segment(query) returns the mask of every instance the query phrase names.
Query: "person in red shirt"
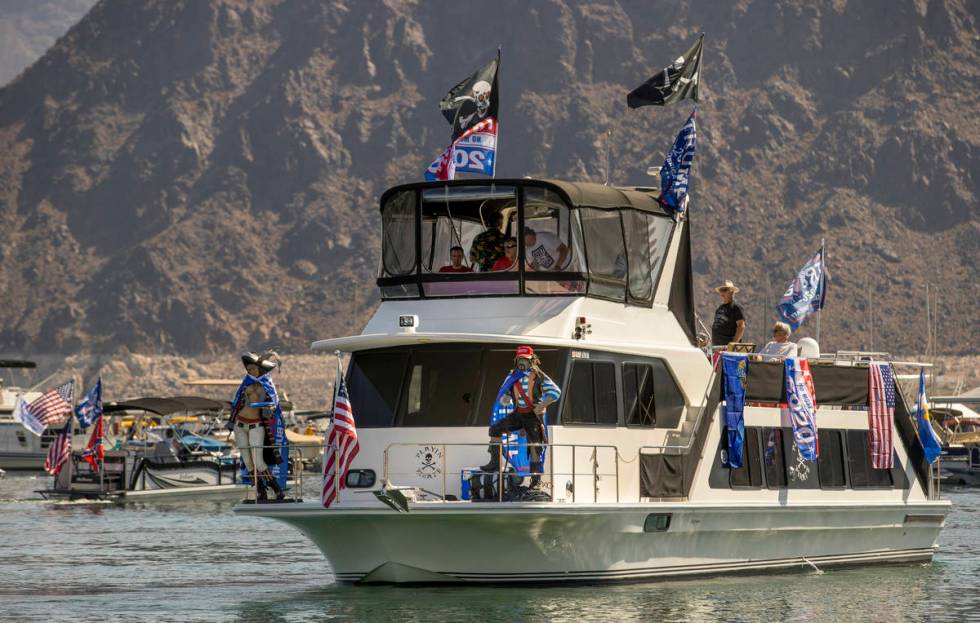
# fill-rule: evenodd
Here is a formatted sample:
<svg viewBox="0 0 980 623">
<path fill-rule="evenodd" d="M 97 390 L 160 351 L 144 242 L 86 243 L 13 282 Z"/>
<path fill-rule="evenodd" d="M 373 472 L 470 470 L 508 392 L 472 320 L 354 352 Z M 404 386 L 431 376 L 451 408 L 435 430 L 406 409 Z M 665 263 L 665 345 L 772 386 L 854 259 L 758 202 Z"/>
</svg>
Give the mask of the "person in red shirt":
<svg viewBox="0 0 980 623">
<path fill-rule="evenodd" d="M 461 246 L 455 246 L 450 249 L 450 258 L 451 264 L 444 266 L 439 269 L 439 273 L 467 273 L 472 272 L 472 268 L 463 265 L 464 252 Z"/>
<path fill-rule="evenodd" d="M 508 237 L 504 244 L 504 256 L 496 260 L 490 271 L 510 271 L 517 270 L 517 241 L 515 237 Z"/>
</svg>

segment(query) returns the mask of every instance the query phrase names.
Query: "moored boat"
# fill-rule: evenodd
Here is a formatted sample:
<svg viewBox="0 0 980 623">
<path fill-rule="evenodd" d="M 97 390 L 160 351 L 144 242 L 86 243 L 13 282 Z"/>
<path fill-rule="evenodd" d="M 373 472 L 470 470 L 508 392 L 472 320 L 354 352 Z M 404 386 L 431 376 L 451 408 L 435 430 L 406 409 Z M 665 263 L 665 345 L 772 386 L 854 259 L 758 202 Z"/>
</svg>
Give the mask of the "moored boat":
<svg viewBox="0 0 980 623">
<path fill-rule="evenodd" d="M 873 469 L 869 449 L 869 362 L 860 356 L 814 356 L 809 360 L 817 401 L 819 458 L 804 461 L 785 408 L 784 363 L 746 358 L 743 466 L 730 467 L 720 374 L 696 344 L 689 220 L 664 211 L 654 190 L 535 179 L 416 183 L 393 188 L 382 195 L 382 257 L 378 283 L 383 301 L 361 335 L 314 342 L 315 351 L 352 353 L 345 377 L 361 446 L 336 502 L 326 510 L 317 503 L 236 505 L 235 513 L 276 519 L 297 527 L 324 553 L 339 580 L 353 582 L 596 582 L 839 565 L 931 560 L 950 503 L 939 498 L 934 471 L 924 458 L 908 403 L 892 378 L 886 390 L 895 392 L 894 416 L 885 426 L 894 443 L 891 468 Z M 545 409 L 546 439 L 537 488 L 527 472 L 504 471 L 509 459 L 487 474 L 488 427 L 500 384 L 521 345 L 534 347 L 544 371 L 563 389 L 560 400 Z M 516 246 L 511 268 L 493 272 L 441 272 L 453 247 L 472 248 L 480 235 L 494 228 Z M 512 440 L 494 449 L 506 459 L 527 449 Z M 551 245 L 543 250 L 529 231 L 547 232 Z"/>
</svg>

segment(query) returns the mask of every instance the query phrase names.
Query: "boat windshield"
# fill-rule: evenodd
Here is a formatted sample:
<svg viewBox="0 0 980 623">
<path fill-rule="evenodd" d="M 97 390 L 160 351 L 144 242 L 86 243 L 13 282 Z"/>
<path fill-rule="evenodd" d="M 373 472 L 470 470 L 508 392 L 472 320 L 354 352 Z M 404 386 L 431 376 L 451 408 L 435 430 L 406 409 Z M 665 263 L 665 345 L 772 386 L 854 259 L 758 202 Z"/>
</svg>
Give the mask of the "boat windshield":
<svg viewBox="0 0 980 623">
<path fill-rule="evenodd" d="M 349 394 L 358 427 L 405 427 L 488 426 L 492 408 L 498 389 L 513 365 L 514 345 L 464 344 L 460 345 L 423 345 L 376 349 L 354 353 L 348 371 Z M 557 384 L 562 385 L 566 350 L 558 348 L 535 347 L 543 369 Z M 555 415 L 549 412 L 552 422 Z"/>
<path fill-rule="evenodd" d="M 386 195 L 382 205 L 383 241 L 378 283 L 384 298 L 532 295 L 586 295 L 649 306 L 673 228 L 673 221 L 665 216 L 628 208 L 572 208 L 559 192 L 545 184 L 511 182 L 419 187 L 397 190 Z"/>
</svg>

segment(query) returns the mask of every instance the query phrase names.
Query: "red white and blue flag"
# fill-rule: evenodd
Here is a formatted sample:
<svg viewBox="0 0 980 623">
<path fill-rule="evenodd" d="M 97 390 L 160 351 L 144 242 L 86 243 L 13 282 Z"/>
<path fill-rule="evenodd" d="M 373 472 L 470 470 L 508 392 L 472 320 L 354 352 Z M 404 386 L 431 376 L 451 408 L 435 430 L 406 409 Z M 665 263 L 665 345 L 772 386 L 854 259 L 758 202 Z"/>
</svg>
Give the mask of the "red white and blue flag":
<svg viewBox="0 0 980 623">
<path fill-rule="evenodd" d="M 339 360 L 338 364 L 333 416 L 327 434 L 321 496 L 322 505 L 327 509 L 336 500 L 341 489 L 345 487 L 347 474 L 352 462 L 359 452 L 359 443 L 352 409 Z"/>
<path fill-rule="evenodd" d="M 44 463 L 44 470 L 54 477 L 58 474 L 70 456 L 71 452 L 72 421 L 69 417 L 65 424 L 49 447 L 48 453 Z"/>
<path fill-rule="evenodd" d="M 896 397 L 894 380 L 890 364 L 886 363 L 871 363 L 869 367 L 869 437 L 872 468 L 877 469 L 891 469 L 894 465 L 893 455 L 892 426 L 894 415 Z"/>
<path fill-rule="evenodd" d="M 683 212 L 686 206 L 690 181 L 691 168 L 696 152 L 696 110 L 694 110 L 679 133 L 660 170 L 661 188 L 660 202 L 663 206 L 676 213 Z"/>
<path fill-rule="evenodd" d="M 74 382 L 73 380 L 47 391 L 33 401 L 28 403 L 21 398 L 17 401 L 13 414 L 14 419 L 21 422 L 26 428 L 36 435 L 40 436 L 45 428 L 54 423 L 58 422 L 65 416 L 72 412 Z"/>
<path fill-rule="evenodd" d="M 824 306 L 826 290 L 826 278 L 823 262 L 823 250 L 821 249 L 807 262 L 794 279 L 787 289 L 776 308 L 776 312 L 781 319 L 790 325 L 793 331 L 797 330 L 809 314 L 822 310 Z"/>
<path fill-rule="evenodd" d="M 104 417 L 101 414 L 96 420 L 86 448 L 82 454 L 82 459 L 91 465 L 93 469 L 97 471 L 101 469 L 105 454 L 103 439 L 103 421 Z"/>
<path fill-rule="evenodd" d="M 478 122 L 451 143 L 429 167 L 425 172 L 424 177 L 426 181 L 443 181 L 454 180 L 457 172 L 474 173 L 492 177 L 495 173 L 496 150 L 498 125 L 496 118 L 489 118 Z"/>
</svg>

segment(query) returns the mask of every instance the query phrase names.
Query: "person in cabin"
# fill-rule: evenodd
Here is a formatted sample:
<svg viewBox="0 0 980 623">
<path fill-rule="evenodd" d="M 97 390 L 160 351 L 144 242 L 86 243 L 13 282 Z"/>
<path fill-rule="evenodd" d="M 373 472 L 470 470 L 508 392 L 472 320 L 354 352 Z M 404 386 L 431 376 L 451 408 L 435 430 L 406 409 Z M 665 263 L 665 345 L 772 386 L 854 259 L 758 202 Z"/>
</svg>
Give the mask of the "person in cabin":
<svg viewBox="0 0 980 623">
<path fill-rule="evenodd" d="M 443 266 L 439 269 L 439 273 L 466 273 L 474 271 L 471 267 L 463 265 L 464 252 L 462 247 L 458 246 L 453 246 L 450 250 L 450 264 Z"/>
<path fill-rule="evenodd" d="M 796 358 L 798 355 L 797 345 L 789 340 L 791 333 L 791 328 L 787 323 L 781 322 L 776 322 L 773 327 L 773 339 L 766 344 L 758 353 L 765 360 L 778 360 L 788 358 Z"/>
<path fill-rule="evenodd" d="M 739 290 L 732 281 L 726 280 L 723 284 L 715 289 L 722 299 L 722 304 L 716 309 L 712 328 L 711 345 L 716 346 L 726 346 L 732 343 L 740 342 L 745 330 L 745 317 L 742 308 L 734 300 L 734 296 Z"/>
<path fill-rule="evenodd" d="M 538 232 L 532 228 L 524 227 L 524 234 L 526 261 L 529 270 L 540 271 L 562 271 L 566 266 L 569 254 L 569 249 L 556 234 L 544 231 Z"/>
<path fill-rule="evenodd" d="M 280 450 L 274 446 L 274 441 L 270 441 L 275 407 L 270 408 L 252 405 L 264 403 L 278 404 L 278 396 L 271 379 L 271 372 L 279 365 L 279 357 L 275 352 L 269 351 L 260 355 L 250 352 L 245 353 L 241 358 L 247 374 L 239 388 L 232 403 L 229 424 L 232 428 L 236 444 L 239 449 L 246 469 L 256 484 L 258 501 L 267 500 L 267 488 L 272 487 L 278 501 L 284 499 L 284 492 L 267 467 L 281 462 Z"/>
<path fill-rule="evenodd" d="M 531 346 L 520 346 L 516 349 L 514 365 L 498 392 L 498 404 L 509 411 L 508 415 L 490 426 L 489 431 L 491 443 L 488 448 L 491 458 L 488 464 L 481 466 L 482 472 L 497 472 L 500 468 L 500 447 L 502 434 L 524 429 L 529 444 L 545 443 L 546 435 L 542 418 L 548 406 L 560 398 L 562 390 L 540 369 L 540 361 Z M 530 446 L 528 450 L 530 469 L 532 473 L 530 488 L 536 488 L 540 483 L 540 475 L 543 470 L 543 446 Z"/>
<path fill-rule="evenodd" d="M 487 220 L 487 229 L 475 237 L 471 246 L 470 255 L 481 272 L 490 271 L 496 260 L 504 255 L 504 248 L 506 235 L 500 231 L 500 215 L 494 212 Z"/>
<path fill-rule="evenodd" d="M 504 247 L 504 256 L 498 258 L 491 268 L 492 272 L 507 271 L 517 271 L 517 239 L 514 237 L 508 237 L 505 242 Z"/>
</svg>

